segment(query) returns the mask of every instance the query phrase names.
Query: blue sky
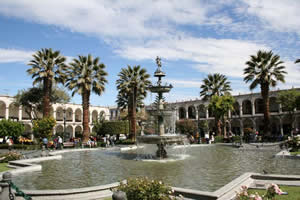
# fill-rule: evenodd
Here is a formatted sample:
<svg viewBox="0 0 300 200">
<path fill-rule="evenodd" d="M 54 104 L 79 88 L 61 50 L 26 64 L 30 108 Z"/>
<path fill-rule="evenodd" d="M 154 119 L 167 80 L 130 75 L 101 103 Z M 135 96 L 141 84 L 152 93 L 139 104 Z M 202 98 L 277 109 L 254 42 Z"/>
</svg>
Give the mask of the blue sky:
<svg viewBox="0 0 300 200">
<path fill-rule="evenodd" d="M 15 95 L 18 90 L 25 89 L 32 86 L 32 78 L 26 74 L 27 64 L 34 52 L 43 48 L 52 48 L 59 51 L 70 59 L 90 53 L 104 63 L 109 74 L 105 93 L 101 96 L 92 95 L 91 104 L 96 105 L 110 106 L 115 105 L 117 93 L 115 82 L 120 69 L 129 65 L 141 65 L 152 75 L 156 67 L 155 60 L 156 56 L 162 57 L 163 69 L 167 75 L 165 81 L 175 86 L 167 97 L 168 101 L 178 101 L 199 98 L 201 81 L 210 73 L 221 73 L 227 76 L 233 89 L 233 94 L 249 93 L 248 85 L 243 82 L 243 71 L 246 61 L 259 50 L 273 50 L 285 63 L 287 74 L 285 84 L 280 84 L 274 89 L 282 88 L 300 87 L 300 64 L 296 65 L 294 61 L 300 57 L 300 0 L 220 0 L 216 1 L 200 0 L 166 0 L 140 0 L 48 0 L 0 0 L 0 7 L 0 94 Z M 81 99 L 78 95 L 73 97 L 72 102 L 81 104 Z M 145 103 L 153 101 L 156 97 L 149 95 Z"/>
</svg>

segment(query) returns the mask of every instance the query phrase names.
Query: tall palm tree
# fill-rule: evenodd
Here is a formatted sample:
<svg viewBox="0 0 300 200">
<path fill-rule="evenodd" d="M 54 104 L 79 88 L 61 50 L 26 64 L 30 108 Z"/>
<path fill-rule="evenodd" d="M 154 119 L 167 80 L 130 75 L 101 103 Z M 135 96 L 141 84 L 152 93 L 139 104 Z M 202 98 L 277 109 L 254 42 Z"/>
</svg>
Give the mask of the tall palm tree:
<svg viewBox="0 0 300 200">
<path fill-rule="evenodd" d="M 106 76 L 109 74 L 104 70 L 106 66 L 102 63 L 99 63 L 99 57 L 94 59 L 90 54 L 87 56 L 81 56 L 77 59 L 73 59 L 67 72 L 68 78 L 66 84 L 68 89 L 72 90 L 72 97 L 76 92 L 82 96 L 83 118 L 83 142 L 87 142 L 90 134 L 89 129 L 89 112 L 90 96 L 92 92 L 100 96 L 104 92 L 105 88 L 105 83 L 107 83 Z"/>
<path fill-rule="evenodd" d="M 33 67 L 29 69 L 28 68 L 27 73 L 34 79 L 33 84 L 34 85 L 41 83 L 43 87 L 43 117 L 48 117 L 50 114 L 50 98 L 52 90 L 52 85 L 56 83 L 64 83 L 66 76 L 64 73 L 66 67 L 65 63 L 66 59 L 64 56 L 60 55 L 60 51 L 53 51 L 50 47 L 50 49 L 45 48 L 38 51 L 33 55 L 33 59 L 27 64 Z"/>
<path fill-rule="evenodd" d="M 200 95 L 203 99 L 204 100 L 209 100 L 213 95 L 221 96 L 228 92 L 232 90 L 229 81 L 227 81 L 227 77 L 225 75 L 217 73 L 213 73 L 215 74 L 209 74 L 202 82 L 204 83 L 200 86 L 201 90 Z"/>
<path fill-rule="evenodd" d="M 280 55 L 276 55 L 271 51 L 263 51 L 259 50 L 256 55 L 250 55 L 251 59 L 246 62 L 247 67 L 244 70 L 244 76 L 245 74 L 244 80 L 246 83 L 251 82 L 250 86 L 250 90 L 255 89 L 260 84 L 262 99 L 263 97 L 264 117 L 264 135 L 270 135 L 270 124 L 269 101 L 269 94 L 270 86 L 275 87 L 278 81 L 285 83 L 284 75 L 288 72 L 284 71 L 285 67 L 280 59 Z"/>
<path fill-rule="evenodd" d="M 137 104 L 141 99 L 139 98 L 145 98 L 147 94 L 146 90 L 148 86 L 149 86 L 151 82 L 149 80 L 150 76 L 147 72 L 146 69 L 142 68 L 139 65 L 137 66 L 130 67 L 129 64 L 127 68 L 122 68 L 120 73 L 118 74 L 119 78 L 116 82 L 120 97 L 124 97 L 128 99 L 127 103 L 129 119 L 130 121 L 130 137 L 134 142 L 136 138 L 136 112 Z"/>
<path fill-rule="evenodd" d="M 210 74 L 206 77 L 208 78 L 203 79 L 203 84 L 200 86 L 201 90 L 200 95 L 205 101 L 208 100 L 212 100 L 210 99 L 214 96 L 222 96 L 228 93 L 232 90 L 230 84 L 230 83 L 225 75 L 217 73 L 213 73 L 215 74 Z M 215 126 L 217 129 L 217 135 L 221 135 L 222 131 L 221 124 L 221 117 L 218 117 L 218 115 L 215 115 Z"/>
</svg>

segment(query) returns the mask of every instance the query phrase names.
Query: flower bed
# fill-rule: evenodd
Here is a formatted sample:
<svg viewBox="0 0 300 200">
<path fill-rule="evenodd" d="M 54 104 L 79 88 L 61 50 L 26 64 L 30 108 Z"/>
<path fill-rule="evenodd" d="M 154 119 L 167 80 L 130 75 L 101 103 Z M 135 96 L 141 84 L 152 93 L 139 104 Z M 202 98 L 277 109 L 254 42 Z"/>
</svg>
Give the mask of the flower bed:
<svg viewBox="0 0 300 200">
<path fill-rule="evenodd" d="M 267 189 L 248 189 L 247 187 L 243 186 L 242 185 L 241 191 L 237 193 L 236 200 L 299 200 L 300 198 L 300 187 L 296 186 L 279 186 L 275 184 L 270 184 L 272 185 L 267 186 Z"/>
</svg>

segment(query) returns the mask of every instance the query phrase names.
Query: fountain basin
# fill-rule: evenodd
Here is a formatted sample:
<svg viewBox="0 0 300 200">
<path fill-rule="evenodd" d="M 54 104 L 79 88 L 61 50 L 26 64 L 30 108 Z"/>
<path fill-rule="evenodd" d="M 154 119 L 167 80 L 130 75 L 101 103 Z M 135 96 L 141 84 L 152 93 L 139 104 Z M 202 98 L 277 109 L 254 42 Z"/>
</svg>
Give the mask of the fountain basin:
<svg viewBox="0 0 300 200">
<path fill-rule="evenodd" d="M 138 136 L 137 139 L 138 143 L 153 144 L 183 144 L 183 142 L 186 138 L 186 136 L 185 135 L 173 134 L 166 134 L 162 135 L 150 135 Z"/>
</svg>

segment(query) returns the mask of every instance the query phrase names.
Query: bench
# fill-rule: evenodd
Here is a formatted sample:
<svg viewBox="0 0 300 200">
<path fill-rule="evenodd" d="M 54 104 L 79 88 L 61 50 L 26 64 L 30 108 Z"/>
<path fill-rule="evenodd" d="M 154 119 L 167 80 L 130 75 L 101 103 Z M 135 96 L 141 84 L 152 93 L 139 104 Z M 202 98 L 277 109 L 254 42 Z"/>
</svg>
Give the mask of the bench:
<svg viewBox="0 0 300 200">
<path fill-rule="evenodd" d="M 67 147 L 75 147 L 75 143 L 73 142 L 63 142 L 63 146 L 64 148 Z"/>
</svg>

